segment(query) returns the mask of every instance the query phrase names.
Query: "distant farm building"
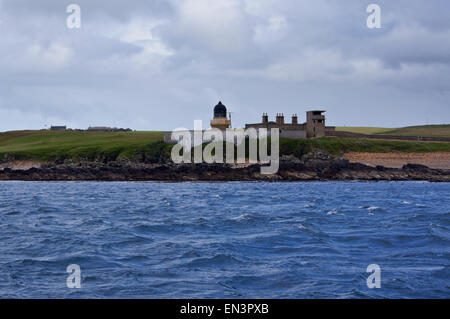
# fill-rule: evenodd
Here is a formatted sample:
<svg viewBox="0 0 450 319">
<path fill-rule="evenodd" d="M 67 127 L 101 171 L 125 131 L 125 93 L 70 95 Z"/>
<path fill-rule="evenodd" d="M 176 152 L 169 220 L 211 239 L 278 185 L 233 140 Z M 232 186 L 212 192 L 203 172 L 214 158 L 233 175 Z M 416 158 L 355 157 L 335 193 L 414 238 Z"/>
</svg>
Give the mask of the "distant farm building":
<svg viewBox="0 0 450 319">
<path fill-rule="evenodd" d="M 66 131 L 67 129 L 67 127 L 65 126 L 51 126 L 50 129 L 52 131 Z"/>
<path fill-rule="evenodd" d="M 126 129 L 122 128 L 116 128 L 108 127 L 99 126 L 95 127 L 90 127 L 86 130 L 88 131 L 95 132 L 128 132 L 133 131 L 129 128 Z"/>
</svg>

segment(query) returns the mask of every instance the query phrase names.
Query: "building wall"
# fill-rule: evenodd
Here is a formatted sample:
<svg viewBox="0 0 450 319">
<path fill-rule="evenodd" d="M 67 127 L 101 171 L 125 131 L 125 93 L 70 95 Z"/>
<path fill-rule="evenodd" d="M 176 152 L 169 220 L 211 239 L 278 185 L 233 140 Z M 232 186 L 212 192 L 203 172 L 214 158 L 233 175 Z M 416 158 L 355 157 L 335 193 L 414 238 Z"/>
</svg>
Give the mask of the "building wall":
<svg viewBox="0 0 450 319">
<path fill-rule="evenodd" d="M 325 136 L 325 117 L 323 114 L 324 111 L 308 111 L 307 114 L 307 120 L 306 124 L 307 136 L 309 138 L 317 137 L 321 137 Z"/>
<path fill-rule="evenodd" d="M 280 137 L 283 138 L 302 139 L 308 138 L 307 137 L 306 130 L 280 130 Z"/>
<path fill-rule="evenodd" d="M 53 131 L 65 131 L 67 130 L 66 126 L 51 126 L 50 130 Z"/>
<path fill-rule="evenodd" d="M 292 124 L 286 123 L 282 124 L 278 124 L 275 122 L 267 122 L 269 123 L 264 123 L 246 124 L 245 129 L 252 128 L 258 129 L 261 128 L 265 128 L 269 130 L 273 128 L 278 128 L 281 130 L 294 130 L 292 131 L 306 130 L 306 125 L 304 124 Z"/>
<path fill-rule="evenodd" d="M 247 124 L 244 129 L 253 128 L 257 130 L 263 128 L 267 129 L 267 135 L 270 136 L 270 130 L 273 128 L 278 128 L 280 131 L 280 137 L 283 138 L 306 138 L 306 134 L 305 125 L 301 124 L 297 126 L 290 126 L 290 124 L 288 124 L 282 125 L 282 128 L 279 128 L 279 125 L 273 125 L 253 124 Z"/>
<path fill-rule="evenodd" d="M 259 129 L 264 128 L 268 130 L 269 133 L 272 128 L 278 128 L 280 131 L 280 137 L 283 138 L 295 138 L 293 139 L 307 138 L 307 123 L 299 124 L 297 115 L 295 113 L 292 117 L 291 123 L 285 123 L 284 116 L 283 114 L 279 113 L 276 116 L 276 120 L 274 123 L 273 121 L 269 122 L 268 119 L 268 115 L 264 112 L 262 119 L 262 123 L 246 124 L 245 129 L 252 128 Z"/>
</svg>

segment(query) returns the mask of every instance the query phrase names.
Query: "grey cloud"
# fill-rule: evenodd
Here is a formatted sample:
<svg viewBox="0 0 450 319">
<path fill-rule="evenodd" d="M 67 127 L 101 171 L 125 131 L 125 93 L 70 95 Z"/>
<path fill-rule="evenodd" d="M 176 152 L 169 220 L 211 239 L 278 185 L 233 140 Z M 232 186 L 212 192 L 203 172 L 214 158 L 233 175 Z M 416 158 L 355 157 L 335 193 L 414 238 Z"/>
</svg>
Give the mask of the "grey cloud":
<svg viewBox="0 0 450 319">
<path fill-rule="evenodd" d="M 90 125 L 110 125 L 159 130 L 191 126 L 194 119 L 210 120 L 212 106 L 221 98 L 233 113 L 235 127 L 258 120 L 262 112 L 302 113 L 307 107 L 322 107 L 329 110 L 330 124 L 395 126 L 433 122 L 449 122 L 450 42 L 450 6 L 447 1 L 377 1 L 382 9 L 382 30 L 369 30 L 366 26 L 366 3 L 361 1 L 318 0 L 314 1 L 233 0 L 211 1 L 202 0 L 114 1 L 75 0 L 82 8 L 82 30 L 70 30 L 65 27 L 67 3 L 59 1 L 2 0 L 0 7 L 0 130 L 42 127 L 53 122 L 83 127 Z"/>
</svg>

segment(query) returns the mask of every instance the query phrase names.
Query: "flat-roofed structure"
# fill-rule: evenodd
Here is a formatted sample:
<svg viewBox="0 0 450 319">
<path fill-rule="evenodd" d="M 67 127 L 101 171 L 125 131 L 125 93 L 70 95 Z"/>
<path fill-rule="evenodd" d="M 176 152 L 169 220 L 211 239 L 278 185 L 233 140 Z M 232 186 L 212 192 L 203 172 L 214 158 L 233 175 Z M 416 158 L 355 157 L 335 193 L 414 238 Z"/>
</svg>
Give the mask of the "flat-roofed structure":
<svg viewBox="0 0 450 319">
<path fill-rule="evenodd" d="M 283 113 L 277 113 L 274 121 L 269 121 L 268 113 L 263 113 L 262 122 L 253 124 L 246 124 L 245 128 L 253 128 L 257 129 L 264 128 L 269 131 L 273 128 L 278 128 L 280 131 L 280 137 L 289 138 L 309 138 L 326 136 L 325 131 L 334 131 L 335 127 L 329 127 L 325 126 L 325 118 L 323 110 L 306 111 L 306 122 L 299 124 L 297 114 L 292 115 L 291 123 L 286 123 Z"/>
<path fill-rule="evenodd" d="M 129 128 L 126 129 L 124 128 L 108 127 L 98 126 L 96 127 L 90 127 L 86 130 L 92 132 L 126 132 L 133 131 Z"/>
<path fill-rule="evenodd" d="M 292 119 L 290 124 L 285 122 L 284 114 L 280 113 L 276 113 L 275 121 L 269 121 L 269 117 L 267 113 L 263 113 L 262 118 L 262 122 L 253 124 L 246 124 L 245 129 L 252 128 L 258 129 L 265 128 L 269 133 L 272 128 L 279 128 L 280 132 L 280 137 L 289 138 L 306 138 L 306 128 L 305 124 L 298 124 L 298 118 L 297 114 L 293 114 Z"/>
<path fill-rule="evenodd" d="M 307 136 L 308 138 L 325 136 L 325 116 L 323 113 L 327 112 L 323 110 L 314 110 L 312 111 L 307 111 L 306 114 L 306 126 Z"/>
</svg>

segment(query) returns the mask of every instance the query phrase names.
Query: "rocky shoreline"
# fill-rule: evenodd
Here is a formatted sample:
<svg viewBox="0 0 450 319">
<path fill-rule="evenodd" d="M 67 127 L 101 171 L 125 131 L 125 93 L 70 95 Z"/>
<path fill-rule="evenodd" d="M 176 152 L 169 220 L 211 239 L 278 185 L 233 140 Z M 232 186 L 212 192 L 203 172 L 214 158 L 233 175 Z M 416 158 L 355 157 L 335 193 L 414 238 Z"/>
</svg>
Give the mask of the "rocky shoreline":
<svg viewBox="0 0 450 319">
<path fill-rule="evenodd" d="M 90 162 L 49 163 L 38 168 L 20 169 L 3 168 L 0 172 L 0 180 L 39 181 L 159 181 L 164 182 L 215 181 L 219 182 L 232 181 L 267 181 L 276 182 L 313 181 L 340 180 L 345 181 L 353 180 L 366 181 L 417 181 L 450 182 L 450 170 L 432 169 L 424 165 L 408 164 L 400 168 L 373 167 L 358 163 L 352 163 L 345 159 L 332 156 L 323 152 L 315 152 L 307 154 L 299 159 L 293 156 L 283 156 L 280 160 L 280 167 L 278 173 L 273 175 L 261 175 L 260 170 L 260 165 L 248 165 L 208 164 L 185 164 L 161 163 L 151 164 L 147 163 L 115 162 L 104 163 Z"/>
</svg>

